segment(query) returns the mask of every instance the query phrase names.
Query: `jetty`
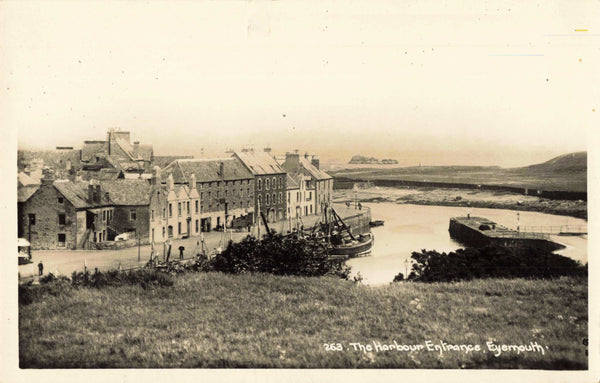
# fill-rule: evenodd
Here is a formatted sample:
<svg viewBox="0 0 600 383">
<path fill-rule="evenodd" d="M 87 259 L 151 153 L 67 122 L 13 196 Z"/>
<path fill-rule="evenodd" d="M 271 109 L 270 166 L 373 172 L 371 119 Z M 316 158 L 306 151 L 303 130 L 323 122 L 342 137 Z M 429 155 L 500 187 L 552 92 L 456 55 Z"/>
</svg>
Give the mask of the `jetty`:
<svg viewBox="0 0 600 383">
<path fill-rule="evenodd" d="M 510 247 L 531 247 L 540 248 L 552 251 L 564 248 L 565 246 L 550 240 L 550 234 L 519 231 L 511 229 L 483 217 L 455 217 L 450 219 L 449 230 L 451 238 L 469 246 L 477 246 L 496 245 Z"/>
</svg>

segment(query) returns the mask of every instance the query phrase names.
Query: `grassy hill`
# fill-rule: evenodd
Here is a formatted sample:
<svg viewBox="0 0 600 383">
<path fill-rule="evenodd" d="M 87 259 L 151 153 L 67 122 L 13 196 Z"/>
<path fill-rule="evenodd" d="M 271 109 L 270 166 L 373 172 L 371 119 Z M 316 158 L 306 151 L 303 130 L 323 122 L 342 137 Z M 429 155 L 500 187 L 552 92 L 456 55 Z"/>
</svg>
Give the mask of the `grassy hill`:
<svg viewBox="0 0 600 383">
<path fill-rule="evenodd" d="M 564 278 L 553 280 L 494 279 L 452 283 L 400 283 L 376 288 L 329 277 L 285 277 L 260 274 L 228 275 L 217 273 L 193 273 L 177 277 L 174 285 L 169 287 L 122 286 L 102 288 L 68 288 L 54 295 L 47 295 L 33 303 L 19 305 L 19 342 L 20 364 L 21 368 L 130 368 L 134 367 L 193 368 L 452 368 L 586 369 L 588 364 L 583 339 L 588 336 L 587 279 Z M 480 351 L 438 350 L 421 349 L 410 352 L 375 348 L 377 344 L 424 345 L 428 342 L 439 347 L 445 344 L 481 346 Z M 494 345 L 528 345 L 533 341 L 542 346 L 543 352 L 491 351 L 487 343 Z"/>
<path fill-rule="evenodd" d="M 587 191 L 587 152 L 578 152 L 560 156 L 543 163 L 517 168 L 484 167 L 472 166 L 438 166 L 391 168 L 373 168 L 347 169 L 329 172 L 333 177 L 344 177 L 352 179 L 377 180 L 400 180 L 426 182 L 456 183 L 498 185 L 536 189 L 581 192 Z"/>
</svg>

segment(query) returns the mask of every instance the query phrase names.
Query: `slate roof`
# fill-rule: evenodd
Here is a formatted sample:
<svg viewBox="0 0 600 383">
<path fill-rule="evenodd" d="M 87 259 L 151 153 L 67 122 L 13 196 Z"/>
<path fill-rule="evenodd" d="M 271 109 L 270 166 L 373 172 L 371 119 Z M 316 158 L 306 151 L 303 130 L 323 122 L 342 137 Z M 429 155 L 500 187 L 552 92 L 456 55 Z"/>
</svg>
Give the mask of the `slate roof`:
<svg viewBox="0 0 600 383">
<path fill-rule="evenodd" d="M 56 189 L 76 208 L 84 208 L 94 206 L 98 206 L 103 205 L 101 202 L 100 204 L 96 203 L 92 204 L 87 201 L 88 195 L 88 187 L 89 183 L 85 181 L 74 181 L 58 180 L 53 183 Z"/>
<path fill-rule="evenodd" d="M 119 180 L 104 181 L 100 181 L 101 189 L 103 194 L 107 192 L 109 193 L 110 202 L 116 205 L 148 205 L 150 200 L 151 185 L 147 180 L 141 179 L 117 179 Z"/>
<path fill-rule="evenodd" d="M 264 152 L 259 152 L 249 151 L 247 152 L 236 152 L 234 155 L 238 157 L 248 168 L 255 175 L 281 174 L 285 172 L 272 156 Z"/>
<path fill-rule="evenodd" d="M 192 174 L 195 175 L 197 182 L 205 182 L 237 180 L 244 179 L 253 179 L 253 175 L 243 164 L 239 159 L 232 157 L 220 159 L 195 159 L 175 160 L 162 171 L 163 182 L 167 180 L 169 174 L 173 174 L 174 183 L 188 183 Z M 221 162 L 223 165 L 223 174 L 219 174 Z"/>
<path fill-rule="evenodd" d="M 326 173 L 317 168 L 313 165 L 311 163 L 309 160 L 302 156 L 300 156 L 299 159 L 300 163 L 304 168 L 311 176 L 317 180 L 323 180 L 332 179 L 332 177 Z"/>
<path fill-rule="evenodd" d="M 132 206 L 149 205 L 151 186 L 147 180 L 139 179 L 130 180 L 126 179 L 119 179 L 117 180 L 109 180 L 99 181 L 101 194 L 101 203 L 90 203 L 88 200 L 88 191 L 89 183 L 84 181 L 68 181 L 60 180 L 53 183 L 57 190 L 76 208 L 85 208 L 110 205 Z M 105 197 L 108 192 L 108 199 Z"/>
<path fill-rule="evenodd" d="M 37 180 L 32 177 L 29 175 L 23 172 L 19 172 L 17 176 L 18 180 L 18 185 L 21 186 L 39 185 L 40 184 L 40 180 L 39 179 Z"/>
<path fill-rule="evenodd" d="M 293 177 L 288 174 L 287 175 L 287 189 L 299 189 L 299 184 Z"/>
<path fill-rule="evenodd" d="M 39 189 L 40 185 L 38 184 L 39 185 L 35 185 L 19 186 L 18 188 L 17 199 L 18 197 L 18 202 L 24 202 L 26 201 Z"/>
<path fill-rule="evenodd" d="M 81 151 L 81 160 L 85 162 L 89 162 L 98 152 L 104 153 L 106 151 L 107 143 L 106 141 L 84 141 Z"/>
<path fill-rule="evenodd" d="M 193 159 L 193 156 L 154 156 L 153 161 L 153 166 L 157 166 L 161 168 L 161 169 L 165 167 L 171 163 L 172 162 L 179 159 Z"/>
</svg>

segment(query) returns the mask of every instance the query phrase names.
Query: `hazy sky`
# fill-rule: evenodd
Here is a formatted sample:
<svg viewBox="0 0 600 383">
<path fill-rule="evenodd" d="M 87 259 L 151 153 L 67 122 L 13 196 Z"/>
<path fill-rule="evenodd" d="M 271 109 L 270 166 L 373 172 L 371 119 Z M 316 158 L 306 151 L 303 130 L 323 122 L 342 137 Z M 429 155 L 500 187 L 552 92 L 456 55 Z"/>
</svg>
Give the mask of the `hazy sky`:
<svg viewBox="0 0 600 383">
<path fill-rule="evenodd" d="M 555 155 L 585 149 L 594 125 L 597 130 L 600 110 L 598 85 L 600 48 L 599 9 L 597 0 L 539 2 L 355 1 L 331 2 L 312 1 L 126 2 L 0 2 L 0 126 L 18 131 L 18 145 L 25 148 L 52 148 L 60 144 L 80 147 L 83 139 L 103 139 L 111 126 L 131 131 L 133 138 L 154 145 L 155 154 L 199 154 L 202 147 L 208 155 L 233 147 L 270 145 L 276 153 L 297 149 L 318 153 L 322 159 L 347 160 L 354 154 L 396 158 L 403 164 L 472 164 L 514 166 L 544 161 Z"/>
</svg>

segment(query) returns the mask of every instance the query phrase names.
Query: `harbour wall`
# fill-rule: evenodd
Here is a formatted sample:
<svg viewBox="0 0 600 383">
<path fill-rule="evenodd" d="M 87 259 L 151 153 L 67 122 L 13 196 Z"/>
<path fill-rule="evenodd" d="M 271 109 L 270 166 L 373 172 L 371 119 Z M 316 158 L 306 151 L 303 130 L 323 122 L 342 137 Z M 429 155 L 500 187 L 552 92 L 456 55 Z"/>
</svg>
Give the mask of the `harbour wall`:
<svg viewBox="0 0 600 383">
<path fill-rule="evenodd" d="M 473 246 L 477 247 L 491 245 L 510 247 L 530 247 L 552 251 L 564 248 L 564 246 L 544 238 L 536 238 L 526 233 L 522 233 L 523 237 L 517 235 L 520 233 L 515 232 L 515 236 L 497 237 L 490 237 L 481 231 L 463 224 L 451 218 L 449 228 L 450 236 L 459 242 L 469 246 Z"/>
</svg>

